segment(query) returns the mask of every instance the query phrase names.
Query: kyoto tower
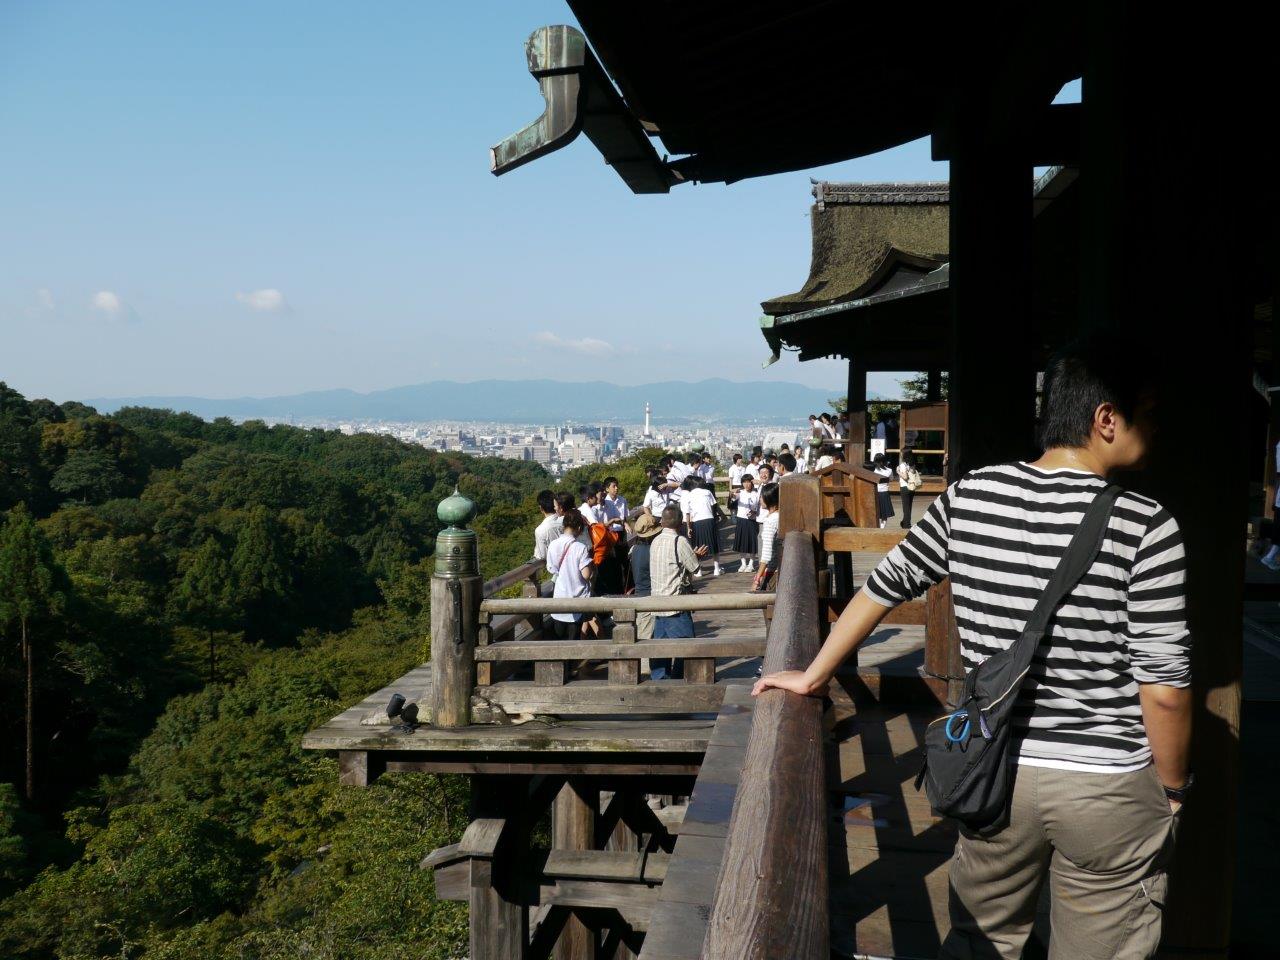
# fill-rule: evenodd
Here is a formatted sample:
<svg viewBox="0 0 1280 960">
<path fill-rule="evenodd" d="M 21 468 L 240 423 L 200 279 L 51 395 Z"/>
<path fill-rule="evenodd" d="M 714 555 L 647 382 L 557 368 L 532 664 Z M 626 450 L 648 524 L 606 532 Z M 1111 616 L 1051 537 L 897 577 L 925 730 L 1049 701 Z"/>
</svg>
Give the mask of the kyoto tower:
<svg viewBox="0 0 1280 960">
<path fill-rule="evenodd" d="M 650 418 L 651 410 L 649 402 L 645 402 L 645 419 L 643 435 L 644 438 L 651 438 Z"/>
</svg>

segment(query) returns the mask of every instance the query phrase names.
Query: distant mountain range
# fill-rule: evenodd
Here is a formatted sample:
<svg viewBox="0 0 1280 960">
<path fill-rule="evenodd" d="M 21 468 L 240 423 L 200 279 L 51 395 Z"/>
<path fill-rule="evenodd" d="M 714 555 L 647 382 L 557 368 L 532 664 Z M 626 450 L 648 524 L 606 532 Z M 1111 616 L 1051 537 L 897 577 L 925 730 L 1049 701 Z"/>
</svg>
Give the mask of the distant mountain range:
<svg viewBox="0 0 1280 960">
<path fill-rule="evenodd" d="M 365 393 L 342 389 L 260 398 L 211 399 L 194 397 L 160 396 L 91 399 L 86 402 L 106 413 L 124 406 L 145 406 L 187 411 L 202 417 L 263 418 L 279 419 L 460 420 L 524 423 L 607 420 L 634 423 L 643 422 L 645 402 L 651 403 L 655 425 L 696 422 L 781 422 L 830 409 L 827 401 L 843 392 L 835 389 L 819 389 L 788 382 L 733 382 L 720 378 L 694 382 L 669 381 L 627 387 L 600 381 L 582 383 L 547 380 L 492 380 L 469 382 L 437 381 Z"/>
</svg>

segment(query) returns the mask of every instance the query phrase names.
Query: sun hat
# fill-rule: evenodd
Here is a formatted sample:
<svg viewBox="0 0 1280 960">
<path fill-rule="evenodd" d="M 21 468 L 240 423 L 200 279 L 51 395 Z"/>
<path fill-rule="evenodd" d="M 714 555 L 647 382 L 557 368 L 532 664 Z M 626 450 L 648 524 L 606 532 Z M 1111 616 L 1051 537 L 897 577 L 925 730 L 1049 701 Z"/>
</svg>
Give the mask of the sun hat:
<svg viewBox="0 0 1280 960">
<path fill-rule="evenodd" d="M 639 517 L 635 521 L 633 525 L 633 532 L 636 537 L 640 539 L 649 539 L 658 535 L 661 531 L 660 523 L 649 513 L 645 512 Z"/>
</svg>

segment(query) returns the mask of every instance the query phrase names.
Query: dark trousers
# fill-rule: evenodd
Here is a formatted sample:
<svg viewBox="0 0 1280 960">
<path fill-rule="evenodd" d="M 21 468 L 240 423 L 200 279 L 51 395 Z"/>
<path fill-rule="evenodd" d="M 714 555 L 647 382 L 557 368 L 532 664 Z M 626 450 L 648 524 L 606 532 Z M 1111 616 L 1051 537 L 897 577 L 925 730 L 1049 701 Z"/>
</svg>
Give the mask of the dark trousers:
<svg viewBox="0 0 1280 960">
<path fill-rule="evenodd" d="M 684 611 L 668 616 L 655 616 L 654 622 L 653 640 L 694 638 L 695 634 L 691 612 Z M 653 658 L 650 662 L 651 668 L 665 668 L 670 679 L 683 679 L 683 658 Z"/>
<path fill-rule="evenodd" d="M 906 487 L 900 487 L 900 492 L 903 515 L 901 523 L 901 527 L 906 528 L 910 528 L 912 521 L 912 504 L 914 493 L 915 492 Z"/>
</svg>

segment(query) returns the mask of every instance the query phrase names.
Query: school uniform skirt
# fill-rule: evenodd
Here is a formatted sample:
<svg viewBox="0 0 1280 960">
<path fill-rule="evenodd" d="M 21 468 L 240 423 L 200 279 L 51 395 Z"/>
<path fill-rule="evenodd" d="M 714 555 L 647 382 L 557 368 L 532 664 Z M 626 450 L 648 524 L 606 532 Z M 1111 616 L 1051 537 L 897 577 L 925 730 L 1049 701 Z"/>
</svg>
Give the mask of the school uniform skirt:
<svg viewBox="0 0 1280 960">
<path fill-rule="evenodd" d="M 891 497 L 889 491 L 877 491 L 877 506 L 879 519 L 884 520 L 895 516 L 895 512 L 893 508 Z"/>
<path fill-rule="evenodd" d="M 692 525 L 694 547 L 706 546 L 709 553 L 714 554 L 719 553 L 716 521 L 713 517 L 707 519 L 694 521 Z"/>
<path fill-rule="evenodd" d="M 759 548 L 759 525 L 754 518 L 746 517 L 736 517 L 734 550 L 740 553 L 753 555 L 757 553 Z"/>
</svg>

